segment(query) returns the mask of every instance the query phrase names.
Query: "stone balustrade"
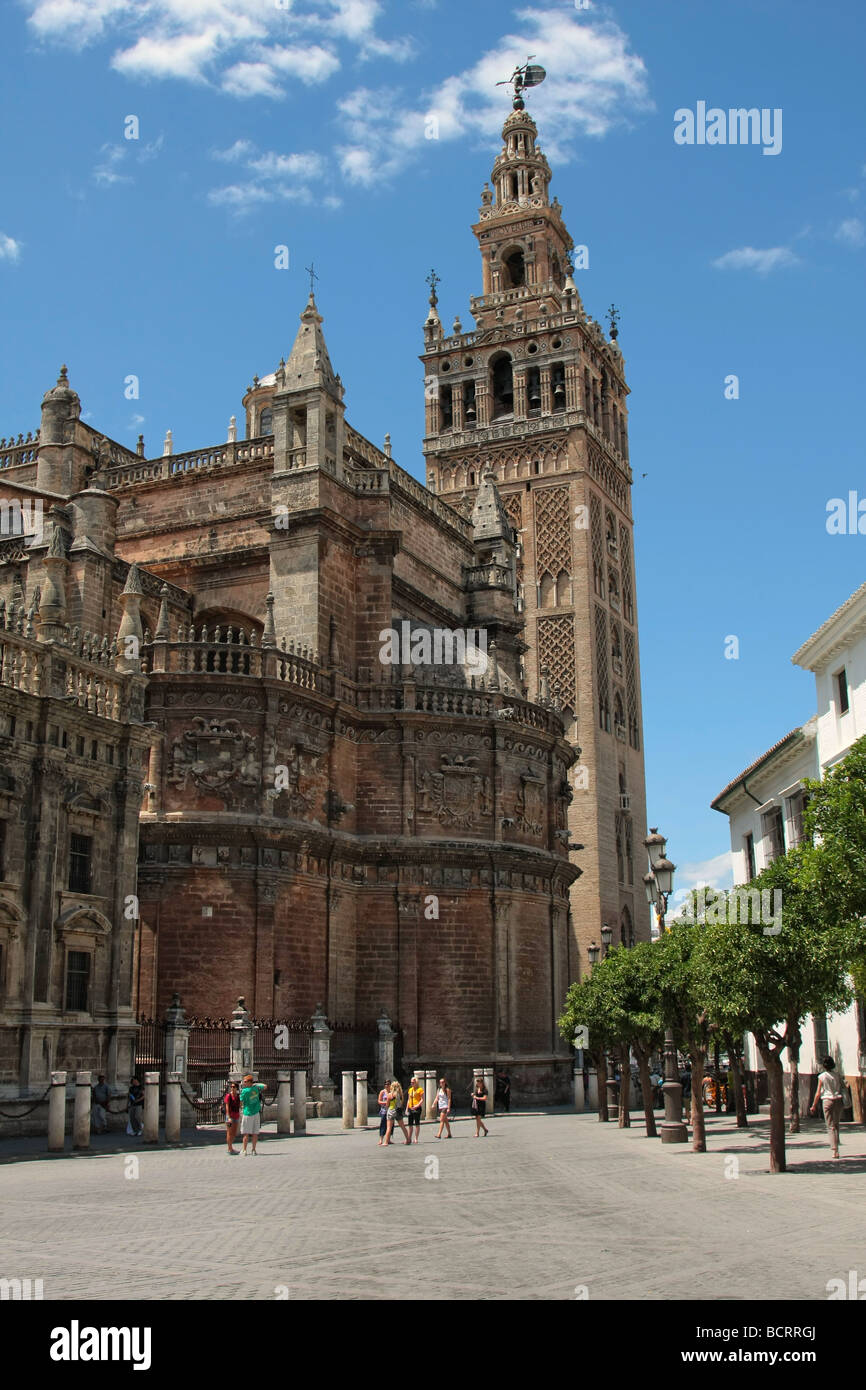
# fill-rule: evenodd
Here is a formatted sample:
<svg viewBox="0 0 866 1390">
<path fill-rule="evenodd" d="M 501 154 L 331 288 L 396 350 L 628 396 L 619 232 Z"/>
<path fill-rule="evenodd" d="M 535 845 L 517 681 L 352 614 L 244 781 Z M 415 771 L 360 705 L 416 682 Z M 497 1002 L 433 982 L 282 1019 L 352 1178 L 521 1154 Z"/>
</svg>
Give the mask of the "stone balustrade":
<svg viewBox="0 0 866 1390">
<path fill-rule="evenodd" d="M 214 446 L 178 454 L 167 455 L 157 459 L 128 462 L 109 469 L 106 484 L 109 490 L 116 490 L 138 483 L 167 480 L 184 476 L 190 472 L 208 472 L 254 461 L 272 459 L 274 450 L 273 435 L 248 440 L 227 442 Z"/>
</svg>

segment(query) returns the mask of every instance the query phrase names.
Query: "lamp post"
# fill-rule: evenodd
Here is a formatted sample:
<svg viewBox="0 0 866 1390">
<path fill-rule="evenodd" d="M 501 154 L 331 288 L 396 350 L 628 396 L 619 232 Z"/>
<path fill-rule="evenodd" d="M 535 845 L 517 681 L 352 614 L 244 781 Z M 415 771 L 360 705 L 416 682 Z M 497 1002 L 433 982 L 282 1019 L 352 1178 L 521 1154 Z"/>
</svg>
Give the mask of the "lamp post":
<svg viewBox="0 0 866 1390">
<path fill-rule="evenodd" d="M 655 828 L 651 828 L 650 834 L 644 842 L 649 857 L 650 869 L 643 879 L 649 904 L 656 909 L 660 932 L 664 933 L 668 900 L 673 888 L 673 879 L 676 866 L 666 857 L 666 839 Z M 682 1118 L 682 1086 L 678 1077 L 676 1049 L 672 1027 L 665 1031 L 664 1054 L 664 1082 L 665 1118 L 660 1127 L 661 1143 L 688 1142 L 688 1129 Z"/>
<path fill-rule="evenodd" d="M 618 1115 L 618 1101 L 615 1059 L 613 1048 L 608 1048 L 607 1053 L 607 1065 L 608 1073 L 606 1083 L 608 1102 L 608 1113 L 611 1120 Z M 601 929 L 602 951 L 602 959 L 606 958 L 610 950 L 612 939 L 612 930 L 608 924 L 604 923 Z"/>
<path fill-rule="evenodd" d="M 605 1122 L 609 1120 L 608 1104 L 607 1099 L 607 1087 L 604 1097 L 600 1094 L 598 1096 L 598 1118 L 600 1122 Z M 587 949 L 587 954 L 591 970 L 598 961 L 600 953 L 600 948 L 594 940 Z"/>
</svg>

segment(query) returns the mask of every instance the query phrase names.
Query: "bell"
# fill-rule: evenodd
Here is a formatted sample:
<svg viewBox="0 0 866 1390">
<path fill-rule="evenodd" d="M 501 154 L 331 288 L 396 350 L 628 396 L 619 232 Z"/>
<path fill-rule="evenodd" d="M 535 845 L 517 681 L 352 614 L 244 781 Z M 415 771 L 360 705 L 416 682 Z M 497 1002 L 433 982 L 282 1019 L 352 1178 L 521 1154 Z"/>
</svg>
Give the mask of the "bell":
<svg viewBox="0 0 866 1390">
<path fill-rule="evenodd" d="M 541 397 L 539 388 L 536 384 L 531 390 L 529 396 L 529 405 L 531 409 L 540 408 L 541 404 Z"/>
<path fill-rule="evenodd" d="M 465 414 L 465 418 L 467 422 L 476 421 L 477 416 L 474 397 L 467 402 Z"/>
<path fill-rule="evenodd" d="M 565 405 L 565 392 L 563 383 L 561 380 L 556 382 L 553 392 L 553 399 L 555 404 Z"/>
</svg>

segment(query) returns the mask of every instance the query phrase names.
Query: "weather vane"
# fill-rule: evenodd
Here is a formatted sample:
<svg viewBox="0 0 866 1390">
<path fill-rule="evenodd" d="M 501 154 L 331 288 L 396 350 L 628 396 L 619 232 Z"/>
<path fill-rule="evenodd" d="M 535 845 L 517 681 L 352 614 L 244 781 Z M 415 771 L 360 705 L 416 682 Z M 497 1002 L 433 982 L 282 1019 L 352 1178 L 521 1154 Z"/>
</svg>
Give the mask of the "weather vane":
<svg viewBox="0 0 866 1390">
<path fill-rule="evenodd" d="M 425 282 L 431 287 L 430 303 L 432 307 L 438 304 L 438 297 L 436 291 L 436 287 L 441 281 L 441 277 L 438 276 L 434 269 L 431 269 L 430 275 L 427 277 Z"/>
<path fill-rule="evenodd" d="M 615 341 L 618 336 L 618 325 L 620 317 L 619 311 L 612 302 L 608 309 L 608 313 L 610 328 L 610 338 Z"/>
<path fill-rule="evenodd" d="M 513 106 L 515 110 L 523 110 L 525 104 L 522 97 L 522 93 L 524 89 L 538 85 L 545 80 L 546 72 L 542 66 L 533 64 L 531 60 L 536 55 L 530 55 L 524 65 L 516 67 L 511 77 L 500 82 L 495 85 L 509 85 L 513 83 L 514 91 Z"/>
<path fill-rule="evenodd" d="M 305 268 L 310 277 L 310 292 L 311 296 L 314 296 L 314 282 L 319 278 L 314 269 L 314 262 L 311 262 L 310 266 Z"/>
</svg>

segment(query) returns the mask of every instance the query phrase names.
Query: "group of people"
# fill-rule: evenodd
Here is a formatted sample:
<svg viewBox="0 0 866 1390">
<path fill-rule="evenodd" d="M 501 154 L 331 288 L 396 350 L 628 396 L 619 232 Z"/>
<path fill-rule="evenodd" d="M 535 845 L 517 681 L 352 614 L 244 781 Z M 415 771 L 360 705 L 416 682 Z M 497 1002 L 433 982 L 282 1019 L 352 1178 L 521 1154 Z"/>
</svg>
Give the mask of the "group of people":
<svg viewBox="0 0 866 1390">
<path fill-rule="evenodd" d="M 266 1088 L 265 1083 L 256 1083 L 252 1075 L 246 1075 L 240 1084 L 233 1080 L 223 1098 L 222 1105 L 225 1115 L 227 1150 L 232 1156 L 238 1152 L 233 1146 L 239 1130 L 242 1135 L 242 1155 L 247 1155 L 249 1142 L 252 1155 L 257 1154 L 257 1145 L 262 1119 L 262 1100 Z"/>
<path fill-rule="evenodd" d="M 383 1147 L 391 1144 L 395 1125 L 399 1125 L 404 1137 L 405 1144 L 418 1143 L 425 1096 L 424 1088 L 417 1076 L 413 1076 L 406 1098 L 398 1079 L 386 1078 L 378 1096 L 380 1124 L 378 1145 Z M 453 1093 L 445 1077 L 439 1079 L 434 1105 L 439 1124 L 435 1139 L 452 1138 L 450 1121 L 453 1110 Z M 476 1123 L 475 1137 L 486 1136 L 490 1133 L 485 1123 L 488 1092 L 482 1077 L 477 1077 L 471 1092 L 471 1107 Z"/>
</svg>

